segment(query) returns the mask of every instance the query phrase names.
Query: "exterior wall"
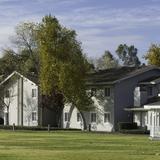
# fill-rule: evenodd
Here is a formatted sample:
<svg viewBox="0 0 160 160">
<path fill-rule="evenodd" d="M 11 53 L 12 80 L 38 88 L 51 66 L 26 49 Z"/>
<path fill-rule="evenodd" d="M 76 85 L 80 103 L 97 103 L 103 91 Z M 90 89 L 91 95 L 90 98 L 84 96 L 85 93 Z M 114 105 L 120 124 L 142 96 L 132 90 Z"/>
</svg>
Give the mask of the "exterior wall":
<svg viewBox="0 0 160 160">
<path fill-rule="evenodd" d="M 110 86 L 109 86 L 111 90 L 111 94 L 110 97 L 107 97 L 103 96 L 104 94 L 103 92 L 101 96 L 100 95 L 96 95 L 98 96 L 96 97 L 91 98 L 93 99 L 94 103 L 95 110 L 91 111 L 89 117 L 89 124 L 91 124 L 91 130 L 96 131 L 105 131 L 110 132 L 114 130 L 114 88 Z M 95 124 L 95 122 L 91 122 L 91 115 L 92 112 L 95 113 L 93 112 L 97 113 L 97 120 Z M 110 113 L 110 122 L 105 123 L 104 120 L 104 113 Z M 103 89 L 100 91 L 102 92 L 105 90 Z"/>
<path fill-rule="evenodd" d="M 148 98 L 147 91 L 141 90 L 141 87 L 139 86 L 135 88 L 134 93 L 134 106 L 138 107 L 142 107 L 140 106 L 144 104 L 147 102 Z"/>
<path fill-rule="evenodd" d="M 9 111 L 6 106 L 4 109 L 4 113 L 7 113 L 8 111 L 8 115 L 9 121 L 8 120 L 9 125 L 12 125 L 14 123 L 16 126 L 18 123 L 18 117 L 17 119 L 18 115 L 18 107 L 17 109 L 18 104 L 17 100 L 18 90 L 17 85 L 18 87 L 18 81 L 17 81 L 12 85 L 13 86 L 6 89 L 9 90 L 10 94 L 9 98 L 4 98 L 4 103 L 9 107 Z M 6 125 L 6 117 L 4 117 L 4 122 Z"/>
<path fill-rule="evenodd" d="M 37 126 L 38 124 L 38 86 L 30 81 L 24 79 L 23 84 L 23 125 L 26 126 Z M 36 114 L 36 120 L 34 121 L 32 121 L 32 112 L 35 112 Z M 32 97 L 32 89 L 36 89 L 36 97 Z"/>
<path fill-rule="evenodd" d="M 79 129 L 83 129 L 84 125 L 83 127 L 83 121 L 81 117 L 81 119 L 78 123 L 77 118 L 77 113 L 80 113 L 78 109 L 75 107 L 74 107 L 72 111 L 71 107 L 72 109 L 71 105 L 67 104 L 66 104 L 64 108 L 62 117 L 63 121 L 63 128 L 72 128 Z M 65 113 L 69 113 L 69 117 L 70 115 L 69 119 L 70 119 L 69 121 L 65 121 Z"/>
<path fill-rule="evenodd" d="M 156 76 L 160 75 L 160 71 L 158 70 L 151 70 L 131 78 L 124 80 L 119 83 L 118 82 L 115 86 L 114 96 L 115 95 L 114 101 L 115 115 L 115 129 L 117 129 L 119 121 L 120 122 L 133 122 L 133 114 L 129 112 L 125 111 L 124 112 L 124 108 L 130 108 L 134 107 L 134 91 L 136 86 L 137 88 L 138 83 L 144 80 L 156 75 Z"/>
<path fill-rule="evenodd" d="M 134 91 L 134 106 L 140 106 L 140 102 L 141 104 L 140 100 L 141 100 L 140 87 L 136 87 Z"/>
<path fill-rule="evenodd" d="M 140 106 L 146 104 L 148 99 L 148 96 L 146 91 L 141 91 L 140 94 Z"/>
</svg>

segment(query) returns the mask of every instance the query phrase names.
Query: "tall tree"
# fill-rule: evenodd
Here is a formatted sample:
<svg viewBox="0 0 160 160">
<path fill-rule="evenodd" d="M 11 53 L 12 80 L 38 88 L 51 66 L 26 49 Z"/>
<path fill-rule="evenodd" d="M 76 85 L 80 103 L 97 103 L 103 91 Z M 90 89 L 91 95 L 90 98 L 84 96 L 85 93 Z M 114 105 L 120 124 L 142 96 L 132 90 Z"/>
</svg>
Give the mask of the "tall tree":
<svg viewBox="0 0 160 160">
<path fill-rule="evenodd" d="M 100 57 L 97 61 L 97 68 L 100 69 L 105 69 L 114 68 L 118 67 L 119 63 L 118 65 L 118 60 L 114 58 L 110 51 L 105 51 L 105 53 L 101 56 L 103 57 Z"/>
<path fill-rule="evenodd" d="M 76 35 L 75 31 L 62 27 L 56 18 L 49 15 L 50 16 L 45 16 L 39 26 L 38 39 L 38 45 L 40 56 L 40 83 L 41 91 L 45 100 L 46 98 L 45 104 L 50 100 L 54 99 L 54 103 L 52 102 L 53 105 L 49 107 L 53 107 L 57 112 L 57 114 L 60 114 L 64 106 L 64 103 L 70 103 L 75 106 L 81 110 L 85 110 L 89 109 L 91 101 L 86 92 L 85 79 L 87 75 L 87 71 L 89 70 L 89 65 L 87 61 L 85 56 L 83 55 L 80 42 L 76 40 Z"/>
<path fill-rule="evenodd" d="M 147 53 L 144 58 L 148 61 L 148 64 L 159 66 L 160 66 L 160 45 L 156 44 L 152 44 L 147 52 Z"/>
<path fill-rule="evenodd" d="M 117 49 L 116 52 L 120 60 L 122 61 L 123 65 L 130 66 L 139 66 L 141 63 L 138 57 L 137 58 L 138 49 L 133 46 L 135 45 L 128 46 L 125 44 L 120 44 Z"/>
<path fill-rule="evenodd" d="M 5 77 L 9 75 L 9 74 L 15 70 L 19 70 L 18 62 L 19 64 L 20 60 L 19 62 L 19 56 L 17 56 L 17 54 L 11 49 L 5 49 L 7 50 L 3 50 L 3 55 L 1 59 L 0 57 L 0 75 L 4 75 L 2 76 Z"/>
<path fill-rule="evenodd" d="M 37 34 L 38 24 L 36 24 L 32 22 L 27 22 L 29 23 L 23 22 L 25 23 L 21 23 L 16 26 L 15 31 L 16 34 L 15 35 L 13 38 L 12 42 L 15 44 L 18 49 L 17 54 L 19 54 L 20 55 L 23 62 L 24 63 L 22 67 L 23 67 L 24 73 L 29 72 L 30 70 L 35 72 L 35 74 L 38 74 L 39 70 L 39 57 L 37 45 L 37 39 L 36 41 Z M 24 61 L 23 59 L 24 57 Z"/>
</svg>

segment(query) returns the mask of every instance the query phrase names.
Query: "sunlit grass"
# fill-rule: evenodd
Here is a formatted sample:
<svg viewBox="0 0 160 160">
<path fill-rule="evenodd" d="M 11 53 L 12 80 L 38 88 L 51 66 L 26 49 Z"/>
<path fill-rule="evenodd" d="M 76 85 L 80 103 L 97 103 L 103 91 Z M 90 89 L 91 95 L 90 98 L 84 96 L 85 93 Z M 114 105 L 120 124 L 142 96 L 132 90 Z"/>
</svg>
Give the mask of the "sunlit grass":
<svg viewBox="0 0 160 160">
<path fill-rule="evenodd" d="M 149 160 L 153 159 L 156 160 L 160 159 L 160 141 L 149 141 L 148 136 L 142 135 L 135 135 L 113 134 L 98 134 L 94 133 L 72 132 L 49 132 L 51 133 L 46 132 L 18 131 L 13 132 L 11 131 L 0 131 L 0 159 L 5 160 L 136 160 L 134 159 L 143 160 Z"/>
</svg>

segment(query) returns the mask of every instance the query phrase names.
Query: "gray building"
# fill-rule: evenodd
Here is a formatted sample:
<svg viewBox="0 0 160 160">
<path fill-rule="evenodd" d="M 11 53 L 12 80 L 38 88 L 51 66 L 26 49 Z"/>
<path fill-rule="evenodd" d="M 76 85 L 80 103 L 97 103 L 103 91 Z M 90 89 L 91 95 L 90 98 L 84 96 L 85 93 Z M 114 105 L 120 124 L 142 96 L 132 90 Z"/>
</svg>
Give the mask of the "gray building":
<svg viewBox="0 0 160 160">
<path fill-rule="evenodd" d="M 110 131 L 108 132 L 114 131 L 118 129 L 118 122 L 132 122 L 134 121 L 138 123 L 138 125 L 143 125 L 144 118 L 142 117 L 143 113 L 145 116 L 145 109 L 143 109 L 143 105 L 149 103 L 153 98 L 157 96 L 159 92 L 159 88 L 158 83 L 156 85 L 148 84 L 144 83 L 154 79 L 155 80 L 160 77 L 160 68 L 153 66 L 144 66 L 139 68 L 133 67 L 122 67 L 113 69 L 103 70 L 98 71 L 90 74 L 87 80 L 86 84 L 89 92 L 91 92 L 94 103 L 95 109 L 92 111 L 83 113 L 85 118 L 86 124 L 91 126 L 91 130 L 96 131 Z M 79 112 L 76 108 L 69 114 L 70 109 L 70 105 L 66 105 L 63 112 L 63 129 L 68 127 L 73 128 L 79 128 L 83 129 L 83 120 L 78 121 Z M 143 90 L 145 87 L 145 93 Z M 138 119 L 135 118 L 138 117 Z"/>
</svg>

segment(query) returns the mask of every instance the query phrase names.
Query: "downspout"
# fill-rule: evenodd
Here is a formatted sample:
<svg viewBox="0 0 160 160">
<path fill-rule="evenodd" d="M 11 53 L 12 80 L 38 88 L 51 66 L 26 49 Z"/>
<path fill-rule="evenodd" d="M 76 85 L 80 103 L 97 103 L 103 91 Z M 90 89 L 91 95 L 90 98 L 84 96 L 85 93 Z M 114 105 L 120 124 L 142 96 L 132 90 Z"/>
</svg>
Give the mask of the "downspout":
<svg viewBox="0 0 160 160">
<path fill-rule="evenodd" d="M 20 125 L 20 104 L 19 106 L 20 101 L 19 98 L 20 100 L 19 95 L 20 97 L 19 91 L 20 93 L 20 84 L 19 86 L 20 80 L 18 78 L 17 84 L 18 82 L 17 87 L 17 113 L 18 117 L 17 115 L 17 121 L 18 123 L 16 124 Z"/>
</svg>

